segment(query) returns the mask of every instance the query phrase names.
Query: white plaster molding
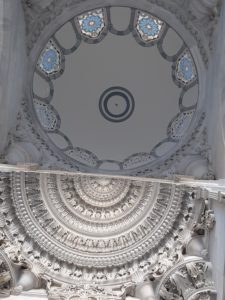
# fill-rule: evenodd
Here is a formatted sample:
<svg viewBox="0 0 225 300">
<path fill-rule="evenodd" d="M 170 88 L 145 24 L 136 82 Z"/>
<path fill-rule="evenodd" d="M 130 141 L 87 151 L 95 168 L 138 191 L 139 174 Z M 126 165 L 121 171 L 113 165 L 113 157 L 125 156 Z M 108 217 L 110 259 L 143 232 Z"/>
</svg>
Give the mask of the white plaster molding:
<svg viewBox="0 0 225 300">
<path fill-rule="evenodd" d="M 176 265 L 171 268 L 164 276 L 161 280 L 157 288 L 157 294 L 159 294 L 163 300 L 186 300 L 199 299 L 198 296 L 200 295 L 204 297 L 201 299 L 211 299 L 210 295 L 216 293 L 211 273 L 212 269 L 211 263 L 205 261 L 201 258 L 197 257 L 188 257 Z"/>
<path fill-rule="evenodd" d="M 41 287 L 42 282 L 37 279 L 52 280 L 56 286 L 50 293 L 52 300 L 58 292 L 64 293 L 65 287 L 69 294 L 75 289 L 73 282 L 90 285 L 93 281 L 100 286 L 122 286 L 122 284 L 129 284 L 129 289 L 136 285 L 136 295 L 130 290 L 127 295 L 146 300 L 155 300 L 155 286 L 148 280 L 159 281 L 168 272 L 173 271 L 173 266 L 181 263 L 186 259 L 183 251 L 187 250 L 186 254 L 204 254 L 204 246 L 191 239 L 198 234 L 203 235 L 211 229 L 214 222 L 212 210 L 206 205 L 202 198 L 201 191 L 193 187 L 193 178 L 177 178 L 173 181 L 151 182 L 149 178 L 138 178 L 135 184 L 134 177 L 130 183 L 126 177 L 116 178 L 110 181 L 109 177 L 98 175 L 89 177 L 85 174 L 72 176 L 59 175 L 41 174 L 28 168 L 28 172 L 21 171 L 24 167 L 13 167 L 18 171 L 14 173 L 1 173 L 0 182 L 0 188 L 1 209 L 4 213 L 6 223 L 4 229 L 9 237 L 15 240 L 15 245 L 3 240 L 4 248 L 11 260 L 19 266 L 25 264 L 23 257 L 30 263 L 31 267 L 26 270 L 18 272 L 17 284 L 25 290 Z M 130 208 L 125 206 L 124 219 L 125 223 L 115 235 L 109 215 L 107 224 L 100 217 L 96 215 L 91 234 L 85 222 L 85 209 L 89 202 L 99 200 L 105 192 L 108 196 L 104 202 L 103 209 L 109 196 L 114 198 L 118 204 L 113 202 L 114 207 L 119 205 L 122 200 L 118 197 L 117 188 L 122 195 L 125 187 L 123 181 L 129 185 L 130 196 L 135 198 L 138 209 L 134 207 L 135 215 L 131 218 L 125 218 L 126 210 Z M 79 214 L 82 225 L 79 229 L 79 235 L 82 239 L 76 237 L 78 228 L 71 229 L 69 234 L 65 232 L 70 222 L 68 216 L 72 211 L 74 215 L 73 219 L 77 222 L 73 205 L 70 209 L 70 199 L 79 199 L 73 194 L 74 188 L 83 204 L 81 205 L 76 204 L 75 207 L 83 207 Z M 152 196 L 146 198 L 152 206 L 145 209 L 146 214 L 142 214 L 143 209 L 142 200 L 146 199 L 141 187 L 149 187 L 149 185 L 155 187 Z M 112 231 L 106 232 L 103 241 L 96 225 L 103 229 L 110 224 Z M 161 246 L 152 249 L 150 243 L 148 246 L 149 237 L 153 233 L 154 247 L 160 240 Z M 161 212 L 169 201 L 170 207 L 166 213 Z M 67 287 L 63 286 L 59 291 L 57 286 L 61 282 L 67 283 Z M 64 224 L 60 214 L 67 217 L 68 224 Z M 115 179 L 118 183 L 115 189 L 110 188 Z M 69 214 L 64 214 L 65 199 Z M 133 232 L 141 226 L 142 230 L 135 234 Z M 177 223 L 173 229 L 170 225 L 172 221 Z M 52 210 L 56 202 L 58 212 Z M 164 223 L 166 223 L 166 239 L 163 235 L 165 229 Z M 109 237 L 109 243 L 101 246 Z M 85 197 L 82 196 L 81 190 L 85 190 Z M 129 259 L 129 266 L 123 263 Z M 159 218 L 164 214 L 163 223 Z M 94 194 L 89 194 L 90 186 Z M 143 224 L 148 216 L 148 224 Z M 76 184 L 80 178 L 81 186 Z M 160 207 L 155 206 L 158 199 Z M 116 215 L 112 215 L 113 220 L 117 219 Z M 92 268 L 87 273 L 87 266 Z M 76 248 L 70 246 L 75 242 Z M 150 213 L 154 210 L 153 219 Z M 159 223 L 160 232 L 156 229 Z M 20 245 L 22 251 L 15 246 Z M 92 235 L 97 243 L 92 241 Z M 73 262 L 73 267 L 71 272 L 71 262 Z M 102 270 L 97 269 L 101 264 Z M 174 211 L 171 218 L 170 211 Z M 92 222 L 90 215 L 88 222 Z M 181 204 L 176 204 L 177 199 Z M 96 206 L 101 208 L 101 203 Z M 130 228 L 125 228 L 127 223 Z M 122 239 L 117 241 L 122 234 Z M 138 249 L 135 248 L 138 241 Z M 54 260 L 50 258 L 50 252 Z M 117 294 L 120 300 L 121 295 Z M 184 185 L 187 181 L 189 185 Z M 96 256 L 96 246 L 98 251 Z M 166 218 L 170 215 L 170 219 Z"/>
<path fill-rule="evenodd" d="M 12 142 L 9 146 L 6 151 L 4 160 L 13 164 L 33 163 L 37 163 L 41 161 L 41 157 L 42 155 L 41 153 L 32 143 L 28 142 Z"/>
<path fill-rule="evenodd" d="M 12 295 L 8 298 L 6 299 L 13 300 L 47 300 L 47 294 L 45 290 L 44 289 L 42 290 L 32 290 L 27 292 L 23 292 L 19 295 L 15 296 Z"/>
<path fill-rule="evenodd" d="M 126 298 L 126 294 L 128 289 L 129 289 L 129 286 L 123 285 L 122 286 L 119 290 L 114 290 L 109 287 L 103 287 L 94 283 L 92 285 L 86 284 L 80 284 L 68 285 L 64 284 L 60 286 L 56 286 L 50 281 L 47 286 L 47 290 L 48 298 L 50 300 L 70 300 L 74 298 L 83 299 L 87 299 L 92 298 L 102 300 L 122 300 Z"/>
<path fill-rule="evenodd" d="M 1 173 L 2 182 L 6 184 L 4 188 L 5 192 L 1 197 L 3 202 L 2 206 L 10 235 L 14 236 L 18 242 L 23 244 L 24 251 L 32 260 L 40 263 L 45 274 L 51 277 L 70 281 L 75 279 L 79 281 L 116 282 L 131 280 L 142 280 L 142 271 L 144 277 L 150 272 L 154 278 L 163 273 L 181 256 L 182 243 L 186 243 L 185 230 L 191 230 L 202 211 L 202 202 L 193 200 L 191 196 L 193 188 L 181 186 L 175 184 L 146 182 L 139 178 L 137 182 L 122 179 L 96 178 L 78 175 L 69 177 L 65 176 L 43 174 L 33 171 L 24 173 L 6 174 Z M 89 201 L 100 201 L 99 195 L 102 189 L 109 199 L 109 207 L 105 207 L 100 204 L 98 214 L 89 210 Z M 78 266 L 72 273 L 60 261 L 66 259 Z M 83 274 L 82 269 L 92 266 L 93 270 L 101 265 L 104 270 Z M 145 259 L 139 259 L 138 264 L 134 263 L 129 268 L 120 266 L 125 262 L 134 262 L 137 257 L 141 257 L 145 254 Z M 75 188 L 81 203 L 74 206 L 71 201 L 79 199 L 71 197 Z M 126 190 L 125 199 L 129 200 L 131 206 L 123 205 L 123 190 Z M 48 256 L 50 252 L 56 259 L 53 265 L 49 264 Z M 13 208 L 7 207 L 11 198 L 16 208 L 17 218 Z M 66 220 L 70 219 L 74 222 L 63 223 L 65 208 L 68 212 Z M 174 229 L 173 225 L 176 220 L 180 225 Z M 115 179 L 119 186 L 112 189 Z M 43 250 L 41 256 L 35 244 Z M 116 201 L 111 212 L 112 198 Z M 90 186 L 93 191 L 93 196 L 88 193 Z M 76 249 L 71 248 L 71 242 L 76 244 Z M 161 245 L 159 249 L 154 248 L 160 241 Z M 26 229 L 26 232 L 22 231 L 21 222 Z M 13 196 L 8 195 L 11 186 Z M 106 266 L 111 266 L 109 271 L 105 271 Z M 75 210 L 82 207 L 78 215 Z M 122 198 L 118 197 L 118 187 Z M 127 183 L 129 188 L 129 193 L 127 194 Z M 84 189 L 86 197 L 82 197 Z M 199 229 L 204 225 L 198 224 Z M 118 268 L 116 272 L 112 266 Z M 104 231 L 104 240 L 101 238 Z M 75 228 L 72 224 L 78 224 Z M 100 257 L 95 253 L 101 253 Z M 92 227 L 88 226 L 91 221 Z M 86 261 L 87 252 L 89 257 Z M 66 234 L 61 234 L 63 230 Z M 118 227 L 117 223 L 122 225 Z"/>
<path fill-rule="evenodd" d="M 130 176 L 107 174 L 95 173 L 94 176 L 100 178 L 114 178 L 135 181 L 140 180 L 144 182 L 149 182 L 170 184 L 174 184 L 178 186 L 185 185 L 191 187 L 198 187 L 216 193 L 220 192 L 225 193 L 225 179 L 211 180 L 196 180 L 193 176 L 183 175 L 174 175 L 173 178 L 175 179 L 168 179 L 158 178 L 144 177 Z M 9 164 L 0 164 L 0 171 L 8 173 L 13 172 L 19 173 L 22 172 L 28 172 L 42 174 L 66 175 L 73 176 L 79 175 L 81 176 L 88 177 L 93 176 L 93 173 L 86 173 L 88 172 L 83 173 L 81 172 L 52 169 L 47 169 L 39 167 L 36 163 L 28 163 L 24 162 L 26 163 L 21 163 L 17 165 Z"/>
<path fill-rule="evenodd" d="M 220 203 L 216 201 L 213 201 L 211 207 L 214 211 L 215 216 L 216 220 L 216 223 L 213 230 L 209 234 L 208 248 L 209 254 L 209 258 L 213 265 L 212 273 L 215 284 L 217 291 L 217 300 L 225 300 L 225 250 L 224 252 L 225 246 L 225 237 L 224 233 L 225 225 L 225 207 L 224 203 Z"/>
</svg>

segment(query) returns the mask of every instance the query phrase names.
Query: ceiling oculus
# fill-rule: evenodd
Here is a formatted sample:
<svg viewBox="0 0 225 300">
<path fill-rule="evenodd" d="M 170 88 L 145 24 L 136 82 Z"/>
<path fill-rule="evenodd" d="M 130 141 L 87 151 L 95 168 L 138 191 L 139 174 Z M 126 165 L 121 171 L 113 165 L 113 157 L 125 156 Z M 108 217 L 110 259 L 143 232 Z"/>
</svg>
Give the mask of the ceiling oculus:
<svg viewBox="0 0 225 300">
<path fill-rule="evenodd" d="M 106 120 L 113 122 L 122 122 L 128 119 L 132 114 L 134 110 L 135 104 L 135 103 L 134 99 L 132 95 L 127 89 L 120 87 L 113 87 L 108 89 L 101 95 L 99 104 L 99 108 L 101 113 Z"/>
<path fill-rule="evenodd" d="M 191 51 L 182 39 L 167 23 L 150 13 L 132 8 L 126 8 L 131 11 L 126 29 L 118 29 L 117 23 L 119 18 L 112 18 L 112 8 L 108 7 L 85 12 L 68 21 L 63 27 L 70 25 L 74 39 L 72 47 L 65 47 L 57 36 L 60 29 L 51 36 L 38 56 L 34 74 L 33 93 L 33 106 L 38 123 L 53 143 L 64 157 L 73 164 L 88 167 L 111 171 L 129 170 L 142 167 L 155 161 L 174 149 L 186 134 L 195 115 L 199 94 L 197 68 Z M 105 77 L 101 79 L 102 86 L 97 86 L 98 78 L 101 74 L 101 69 L 107 62 L 102 54 L 102 60 L 95 71 L 91 73 L 93 69 L 91 58 L 86 55 L 87 67 L 87 74 L 77 68 L 80 73 L 76 80 L 71 81 L 71 73 L 69 78 L 73 85 L 75 97 L 81 83 L 77 80 L 84 75 L 85 90 L 91 89 L 93 83 L 94 88 L 91 95 L 97 91 L 97 95 L 90 96 L 87 102 L 80 102 L 71 121 L 75 120 L 81 113 L 80 104 L 86 107 L 98 116 L 100 111 L 103 118 L 99 118 L 103 125 L 100 129 L 111 130 L 115 127 L 117 131 L 109 141 L 122 132 L 125 127 L 117 127 L 122 125 L 131 130 L 126 137 L 120 140 L 127 142 L 127 148 L 132 151 L 133 147 L 128 144 L 128 138 L 135 141 L 132 135 L 134 131 L 139 132 L 132 128 L 132 121 L 142 128 L 149 128 L 146 133 L 137 134 L 151 140 L 152 132 L 148 131 L 162 127 L 159 121 L 166 122 L 162 137 L 148 148 L 144 146 L 141 150 L 130 152 L 124 154 L 122 159 L 106 153 L 99 153 L 84 143 L 80 145 L 76 137 L 72 137 L 64 130 L 63 125 L 68 118 L 64 116 L 55 103 L 57 84 L 65 75 L 65 67 L 69 68 L 71 63 L 66 64 L 72 56 L 79 62 L 80 53 L 86 53 L 87 46 L 95 49 L 110 39 L 114 39 L 118 36 L 118 44 L 126 39 L 133 44 L 133 48 L 143 52 L 143 57 L 149 53 L 146 63 L 147 71 L 137 65 L 137 61 L 141 61 L 141 57 L 135 57 L 131 59 L 131 64 L 125 67 L 127 74 L 122 75 L 121 63 L 114 61 L 118 69 L 116 77 L 113 82 L 104 83 L 110 74 L 113 65 Z M 167 72 L 163 69 L 162 73 L 168 72 L 171 89 L 176 90 L 177 96 L 166 94 L 161 97 L 162 104 L 158 104 L 162 112 L 171 108 L 169 100 L 177 107 L 171 118 L 165 121 L 164 115 L 156 117 L 154 109 L 160 99 L 156 100 L 157 85 L 159 91 L 166 88 L 160 80 L 160 74 L 158 82 L 154 81 L 158 73 L 153 61 L 148 67 L 149 61 L 153 60 L 152 51 L 158 55 L 161 66 L 163 62 Z M 172 55 L 166 46 L 171 31 L 182 41 Z M 50 94 L 43 96 L 40 90 L 34 88 L 36 74 L 48 87 Z M 88 119 L 91 129 L 95 130 L 93 135 L 98 133 L 99 129 L 94 129 L 95 123 L 85 115 L 80 120 Z M 107 143 L 103 145 L 96 140 L 94 145 L 99 145 L 99 149 L 107 149 Z M 131 76 L 135 76 L 137 85 L 128 81 Z M 63 146 L 54 138 L 57 134 L 63 141 Z M 130 56 L 133 51 L 130 46 L 125 56 Z M 149 124 L 148 120 L 155 118 L 158 123 Z M 128 71 L 131 65 L 135 65 L 134 73 Z M 61 99 L 62 106 L 70 108 L 64 104 L 66 99 Z M 92 81 L 88 82 L 87 76 L 90 72 Z M 113 145 L 121 145 L 121 141 L 115 141 Z M 83 127 L 79 125 L 72 125 L 75 129 Z M 112 123 L 110 129 L 106 129 L 110 121 Z M 116 153 L 122 153 L 122 149 L 116 149 Z M 188 94 L 194 87 L 196 92 L 192 93 Z M 116 57 L 123 55 L 121 50 Z M 75 101 L 83 95 L 78 94 Z M 147 99 L 142 102 L 143 94 Z M 109 161 L 111 166 L 104 167 Z M 148 109 L 149 116 L 144 117 Z M 87 136 L 88 142 L 93 138 Z M 116 45 L 111 52 L 117 49 Z M 67 97 L 65 92 L 62 97 Z M 69 98 L 75 98 L 68 94 Z M 137 144 L 142 145 L 138 140 Z M 102 140 L 106 140 L 103 135 Z M 113 148 L 110 144 L 109 149 Z M 116 9 L 125 9 L 117 7 Z"/>
</svg>

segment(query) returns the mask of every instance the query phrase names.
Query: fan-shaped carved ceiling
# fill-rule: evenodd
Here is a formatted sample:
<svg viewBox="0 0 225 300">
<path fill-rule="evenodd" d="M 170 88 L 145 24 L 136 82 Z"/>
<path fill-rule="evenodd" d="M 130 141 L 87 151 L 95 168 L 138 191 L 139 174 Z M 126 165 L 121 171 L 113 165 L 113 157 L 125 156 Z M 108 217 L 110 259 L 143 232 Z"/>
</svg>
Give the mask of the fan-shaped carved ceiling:
<svg viewBox="0 0 225 300">
<path fill-rule="evenodd" d="M 122 178 L 80 175 L 65 175 L 30 173 L 25 173 L 13 173 L 9 176 L 2 175 L 4 182 L 7 186 L 5 192 L 7 199 L 3 197 L 3 208 L 7 222 L 7 229 L 17 243 L 22 245 L 23 251 L 29 261 L 38 265 L 46 275 L 61 280 L 69 282 L 73 280 L 83 281 L 120 282 L 129 280 L 137 271 L 152 272 L 152 277 L 157 276 L 158 255 L 165 251 L 171 260 L 179 258 L 174 252 L 179 253 L 182 249 L 184 241 L 188 238 L 185 233 L 192 228 L 199 211 L 196 207 L 201 206 L 201 202 L 194 204 L 192 196 L 195 190 L 168 183 L 160 183 Z"/>
</svg>

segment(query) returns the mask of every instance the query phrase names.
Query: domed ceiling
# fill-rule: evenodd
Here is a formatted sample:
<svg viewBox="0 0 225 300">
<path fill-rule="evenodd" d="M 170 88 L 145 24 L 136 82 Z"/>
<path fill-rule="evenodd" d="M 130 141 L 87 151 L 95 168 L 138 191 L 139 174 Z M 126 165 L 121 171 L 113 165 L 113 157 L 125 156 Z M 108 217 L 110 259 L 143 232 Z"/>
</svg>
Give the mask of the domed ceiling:
<svg viewBox="0 0 225 300">
<path fill-rule="evenodd" d="M 139 272 L 151 274 L 154 279 L 161 274 L 160 255 L 164 252 L 170 261 L 177 261 L 182 250 L 183 244 L 189 237 L 184 233 L 193 227 L 199 216 L 199 209 L 203 205 L 201 201 L 194 202 L 195 189 L 176 185 L 172 183 L 163 183 L 122 178 L 80 175 L 66 175 L 23 172 L 19 173 L 1 174 L 1 181 L 4 186 L 7 199 L 2 195 L 2 207 L 8 235 L 21 245 L 25 257 L 33 264 L 37 265 L 39 270 L 48 277 L 57 280 L 67 282 L 89 282 L 93 281 L 98 282 L 120 284 L 131 280 L 132 276 Z"/>
<path fill-rule="evenodd" d="M 138 288 L 147 284 L 157 299 L 190 299 L 194 296 L 214 290 L 213 283 L 202 274 L 206 272 L 205 252 L 204 235 L 214 224 L 214 215 L 208 204 L 208 192 L 198 184 L 177 180 L 147 178 L 155 167 L 157 175 L 161 176 L 161 164 L 168 171 L 179 155 L 183 158 L 183 153 L 199 158 L 205 140 L 196 141 L 199 136 L 204 140 L 204 101 L 206 58 L 202 41 L 190 26 L 159 5 L 144 5 L 144 1 L 123 1 L 123 7 L 109 5 L 111 1 L 106 0 L 103 5 L 97 0 L 83 6 L 87 1 L 54 0 L 34 23 L 28 41 L 28 83 L 13 142 L 15 154 L 33 154 L 25 162 L 34 162 L 33 156 L 37 156 L 36 162 L 45 167 L 45 171 L 33 164 L 5 168 L 0 174 L 0 250 L 5 252 L 13 266 L 11 279 L 7 279 L 7 284 L 26 290 L 45 288 L 50 299 L 56 299 L 62 292 L 62 299 L 74 299 L 80 290 L 89 298 L 108 299 L 109 289 L 115 294 L 110 299 L 124 300 L 126 295 L 142 299 L 151 298 L 138 295 Z M 104 297 L 92 297 L 93 289 L 107 291 Z M 25 275 L 30 272 L 32 279 L 27 284 Z M 125 175 L 145 175 L 145 178 L 121 176 Z M 46 166 L 53 166 L 59 171 L 47 169 Z M 71 295 L 63 295 L 66 289 L 70 290 Z M 51 165 L 53 156 L 56 162 Z"/>
<path fill-rule="evenodd" d="M 199 84 L 199 70 L 202 66 L 201 60 L 195 47 L 188 44 L 169 24 L 166 20 L 150 12 L 129 7 L 102 7 L 87 11 L 75 16 L 57 30 L 43 42 L 43 48 L 38 47 L 34 52 L 36 62 L 33 71 L 33 79 L 31 90 L 30 112 L 34 119 L 37 129 L 53 151 L 60 153 L 60 156 L 78 166 L 83 166 L 91 170 L 126 172 L 155 163 L 162 158 L 172 154 L 180 147 L 196 125 L 200 114 L 195 112 L 201 108 Z"/>
</svg>

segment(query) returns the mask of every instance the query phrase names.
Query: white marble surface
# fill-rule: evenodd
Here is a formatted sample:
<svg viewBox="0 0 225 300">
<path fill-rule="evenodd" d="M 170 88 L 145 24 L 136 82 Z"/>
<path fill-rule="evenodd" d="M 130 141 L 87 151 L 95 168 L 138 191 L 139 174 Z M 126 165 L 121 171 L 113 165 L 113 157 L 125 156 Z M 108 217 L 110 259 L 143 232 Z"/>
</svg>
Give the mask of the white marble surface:
<svg viewBox="0 0 225 300">
<path fill-rule="evenodd" d="M 25 82 L 26 70 L 26 57 L 25 34 L 25 28 L 23 12 L 20 0 L 0 0 L 0 108 L 0 154 L 7 145 L 8 133 L 15 124 L 20 102 L 23 97 L 23 86 Z"/>
<path fill-rule="evenodd" d="M 3 19 L 3 1 L 0 1 L 0 28 L 4 27 L 3 26 L 3 22 L 4 24 Z M 0 57 L 2 56 L 3 42 L 3 30 L 0 30 Z M 1 98 L 1 94 L 0 96 Z"/>
<path fill-rule="evenodd" d="M 214 171 L 217 178 L 225 178 L 225 38 L 224 40 L 225 32 L 225 2 L 223 2 L 222 11 L 218 28 L 218 33 L 214 51 L 213 58 L 208 75 L 208 88 L 207 92 L 208 104 L 208 123 L 209 143 L 211 146 L 211 154 Z M 209 245 L 209 258 L 213 265 L 213 276 L 218 294 L 217 296 L 217 300 L 225 300 L 225 204 L 214 201 L 211 208 L 214 210 L 216 219 L 216 224 L 213 230 L 210 234 Z M 221 180 L 221 185 L 224 186 L 221 190 L 225 189 L 225 184 L 223 180 Z"/>
<path fill-rule="evenodd" d="M 209 258 L 212 263 L 213 269 L 212 267 L 213 273 L 213 280 L 214 280 L 217 292 L 217 300 L 225 300 L 225 204 L 214 201 L 212 205 L 212 209 L 214 210 L 216 219 L 216 223 L 214 229 L 210 232 L 209 245 Z"/>
<path fill-rule="evenodd" d="M 217 178 L 225 178 L 225 38 L 224 40 L 225 32 L 225 3 L 224 1 L 221 13 L 220 22 L 219 22 L 217 39 L 215 41 L 213 57 L 209 70 L 208 75 L 207 91 L 208 109 L 208 124 L 209 144 L 211 147 L 212 152 L 211 152 L 213 167 Z"/>
<path fill-rule="evenodd" d="M 47 300 L 48 298 L 46 293 L 45 290 L 32 290 L 34 291 L 24 292 L 20 295 L 15 296 L 11 296 L 8 298 L 6 299 L 13 300 L 40 300 L 44 299 L 42 300 Z"/>
</svg>

